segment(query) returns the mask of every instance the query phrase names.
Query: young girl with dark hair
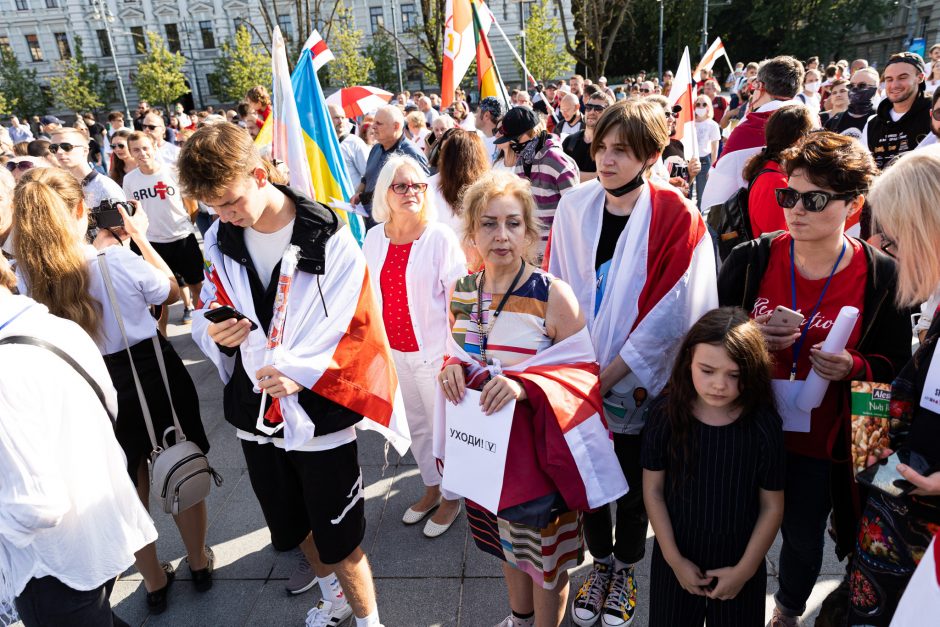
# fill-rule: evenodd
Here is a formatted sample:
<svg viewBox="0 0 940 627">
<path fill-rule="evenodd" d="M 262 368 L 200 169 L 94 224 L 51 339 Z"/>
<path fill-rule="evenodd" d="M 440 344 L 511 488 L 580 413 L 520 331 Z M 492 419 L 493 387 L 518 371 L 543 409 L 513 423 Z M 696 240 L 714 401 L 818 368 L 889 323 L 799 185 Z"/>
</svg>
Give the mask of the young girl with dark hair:
<svg viewBox="0 0 940 627">
<path fill-rule="evenodd" d="M 655 533 L 650 578 L 650 627 L 711 625 L 760 626 L 764 624 L 766 581 L 765 557 L 779 529 L 783 515 L 784 460 L 785 456 L 782 423 L 775 409 L 771 384 L 771 361 L 759 327 L 739 308 L 725 307 L 706 313 L 686 334 L 664 394 L 650 408 L 642 444 L 643 494 L 647 512 Z"/>
</svg>

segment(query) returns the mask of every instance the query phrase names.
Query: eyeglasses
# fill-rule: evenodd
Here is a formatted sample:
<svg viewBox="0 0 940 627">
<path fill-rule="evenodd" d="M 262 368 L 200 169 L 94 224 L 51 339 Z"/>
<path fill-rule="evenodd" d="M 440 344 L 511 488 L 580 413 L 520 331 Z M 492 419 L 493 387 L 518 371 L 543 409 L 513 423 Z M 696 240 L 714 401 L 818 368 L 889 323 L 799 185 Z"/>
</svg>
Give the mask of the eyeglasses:
<svg viewBox="0 0 940 627">
<path fill-rule="evenodd" d="M 877 233 L 877 235 L 881 241 L 879 248 L 884 252 L 892 257 L 896 255 L 897 249 L 897 243 L 886 235 L 883 231 Z"/>
<path fill-rule="evenodd" d="M 125 144 L 120 144 L 114 143 L 116 144 L 112 144 L 112 148 L 119 149 L 124 149 L 128 146 Z"/>
<path fill-rule="evenodd" d="M 163 127 L 161 126 L 163 125 L 158 125 L 142 124 L 142 128 L 153 131 Z"/>
<path fill-rule="evenodd" d="M 651 90 L 647 88 L 642 88 L 638 91 L 640 91 L 640 93 L 651 93 L 652 90 Z"/>
<path fill-rule="evenodd" d="M 390 186 L 393 192 L 399 195 L 405 195 L 411 191 L 422 194 L 428 189 L 428 183 L 414 183 L 410 184 L 404 183 L 397 183 Z"/>
<path fill-rule="evenodd" d="M 940 108 L 932 110 L 931 115 L 932 118 L 937 121 L 940 121 Z"/>
<path fill-rule="evenodd" d="M 51 153 L 56 154 L 60 149 L 66 153 L 70 152 L 78 146 L 68 143 L 62 143 L 58 144 L 50 144 L 48 147 Z"/>
<path fill-rule="evenodd" d="M 12 161 L 8 161 L 5 165 L 7 170 L 12 173 L 16 170 L 24 171 L 30 169 L 35 165 L 30 161 L 22 161 L 16 162 Z"/>
<path fill-rule="evenodd" d="M 605 105 L 593 104 L 588 103 L 584 105 L 585 111 L 587 112 L 591 111 L 598 112 L 603 112 L 607 108 Z"/>
<path fill-rule="evenodd" d="M 800 192 L 788 187 L 776 189 L 775 194 L 777 202 L 782 208 L 792 209 L 796 204 L 798 200 L 802 201 L 803 206 L 806 211 L 814 213 L 822 212 L 832 200 L 850 200 L 860 195 L 856 192 L 838 194 L 833 194 L 819 190 L 804 192 Z"/>
</svg>

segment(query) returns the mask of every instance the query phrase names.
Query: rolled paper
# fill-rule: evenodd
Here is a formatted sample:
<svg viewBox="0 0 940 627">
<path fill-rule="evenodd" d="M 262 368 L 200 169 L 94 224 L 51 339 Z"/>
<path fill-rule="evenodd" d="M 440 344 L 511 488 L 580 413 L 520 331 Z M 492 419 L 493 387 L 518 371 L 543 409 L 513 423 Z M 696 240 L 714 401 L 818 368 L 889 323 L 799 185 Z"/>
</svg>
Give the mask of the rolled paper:
<svg viewBox="0 0 940 627">
<path fill-rule="evenodd" d="M 282 256 L 280 272 L 274 306 L 274 311 L 269 330 L 264 362 L 265 366 L 273 364 L 273 352 L 281 343 L 286 318 L 288 299 L 293 276 L 297 266 L 297 254 L 300 248 L 295 245 L 289 245 Z M 283 423 L 280 419 L 279 413 L 276 421 L 266 419 L 265 405 L 268 393 L 263 389 L 256 428 L 268 435 L 272 435 L 283 427 Z"/>
<path fill-rule="evenodd" d="M 821 348 L 824 353 L 839 353 L 844 350 L 850 336 L 858 320 L 859 311 L 856 307 L 845 306 L 840 311 L 828 335 Z M 824 379 L 811 369 L 796 399 L 796 406 L 803 411 L 809 412 L 818 407 L 821 403 L 830 382 Z M 805 324 L 812 324 L 812 319 Z"/>
</svg>

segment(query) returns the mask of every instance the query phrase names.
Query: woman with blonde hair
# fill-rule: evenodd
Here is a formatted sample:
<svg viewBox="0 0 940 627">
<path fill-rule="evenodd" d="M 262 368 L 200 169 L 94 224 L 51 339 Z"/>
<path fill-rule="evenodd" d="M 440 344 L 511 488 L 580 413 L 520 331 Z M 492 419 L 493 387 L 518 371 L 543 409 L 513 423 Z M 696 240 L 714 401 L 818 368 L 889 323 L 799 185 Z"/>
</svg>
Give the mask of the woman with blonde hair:
<svg viewBox="0 0 940 627">
<path fill-rule="evenodd" d="M 449 328 L 448 303 L 455 281 L 466 273 L 466 260 L 456 236 L 450 228 L 436 221 L 434 208 L 423 168 L 410 157 L 392 156 L 379 174 L 373 198 L 372 216 L 379 223 L 367 233 L 363 247 L 374 291 L 380 302 L 385 326 L 399 378 L 412 440 L 411 450 L 417 462 L 425 490 L 423 497 L 407 509 L 401 520 L 408 525 L 417 524 L 438 507 L 424 528 L 424 536 L 437 537 L 447 531 L 459 515 L 459 499 L 440 490 L 441 476 L 432 452 L 432 423 L 436 390 L 436 377 L 441 368 Z"/>
<path fill-rule="evenodd" d="M 890 448 L 898 456 L 888 460 L 911 487 L 894 496 L 874 489 L 869 492 L 858 530 L 856 554 L 850 570 L 851 601 L 849 623 L 888 627 L 916 566 L 923 556 L 940 522 L 940 416 L 935 380 L 930 374 L 940 333 L 940 318 L 935 317 L 916 353 L 892 382 Z M 936 244 L 940 236 L 940 213 L 936 200 L 940 195 L 940 147 L 933 146 L 903 155 L 874 182 L 869 196 L 875 229 L 882 233 L 881 248 L 896 258 L 898 271 L 895 299 L 901 308 L 915 306 L 930 299 L 940 286 L 940 251 Z"/>
<path fill-rule="evenodd" d="M 179 288 L 172 272 L 145 237 L 149 220 L 143 211 L 136 211 L 132 217 L 120 208 L 124 226 L 117 229 L 101 229 L 93 247 L 85 242 L 90 219 L 79 182 L 68 173 L 55 168 L 33 169 L 23 176 L 14 193 L 14 224 L 13 247 L 21 280 L 20 291 L 47 307 L 52 314 L 75 322 L 96 341 L 118 393 L 118 417 L 114 433 L 126 456 L 127 470 L 145 507 L 149 504 L 148 458 L 153 448 L 147 432 L 137 388 L 131 374 L 131 357 L 137 370 L 156 433 L 163 434 L 172 424 L 170 406 L 160 371 L 153 337 L 160 343 L 174 406 L 186 437 L 207 453 L 209 446 L 201 421 L 195 386 L 170 342 L 158 334 L 149 305 L 168 305 L 179 299 Z M 212 587 L 213 554 L 206 544 L 207 512 L 204 500 L 174 517 L 187 551 L 193 582 L 199 592 Z M 148 610 L 155 615 L 167 608 L 167 591 L 176 574 L 171 564 L 158 561 L 155 544 L 151 543 L 135 553 L 136 565 L 144 580 Z M 108 294 L 100 265 L 107 263 L 124 326 L 123 333 Z M 142 257 L 133 253 L 120 241 L 128 236 L 141 251 Z"/>
</svg>

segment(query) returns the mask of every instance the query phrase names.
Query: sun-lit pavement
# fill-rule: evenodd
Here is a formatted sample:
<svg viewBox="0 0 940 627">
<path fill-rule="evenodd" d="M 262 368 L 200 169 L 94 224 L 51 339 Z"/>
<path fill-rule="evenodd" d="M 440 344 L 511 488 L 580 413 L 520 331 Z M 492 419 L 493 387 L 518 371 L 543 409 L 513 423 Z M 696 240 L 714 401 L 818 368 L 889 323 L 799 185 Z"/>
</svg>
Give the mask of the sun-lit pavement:
<svg viewBox="0 0 940 627">
<path fill-rule="evenodd" d="M 213 489 L 208 501 L 209 519 L 208 540 L 216 555 L 215 584 L 210 592 L 198 595 L 190 584 L 183 545 L 170 517 L 152 507 L 159 532 L 158 551 L 161 559 L 170 560 L 178 568 L 177 579 L 170 592 L 168 610 L 160 616 L 148 617 L 141 578 L 133 569 L 116 583 L 111 599 L 117 614 L 131 625 L 166 626 L 225 626 L 302 625 L 308 609 L 320 598 L 318 588 L 292 598 L 283 587 L 297 559 L 297 552 L 277 553 L 269 545 L 269 536 L 249 482 L 240 448 L 231 427 L 222 419 L 222 385 L 215 370 L 189 338 L 189 328 L 170 324 L 170 335 L 199 389 L 203 421 L 211 443 L 210 462 L 224 477 L 224 485 Z M 421 533 L 422 524 L 407 528 L 400 521 L 403 512 L 424 490 L 411 454 L 402 459 L 390 448 L 386 467 L 384 440 L 373 432 L 360 432 L 359 442 L 366 492 L 367 529 L 364 547 L 373 569 L 382 621 L 386 627 L 437 626 L 490 627 L 508 615 L 509 608 L 497 561 L 474 547 L 463 515 L 443 537 L 428 541 Z M 843 569 L 827 545 L 823 570 L 809 603 L 806 625 L 812 625 L 821 600 L 839 583 Z M 634 626 L 646 627 L 644 608 L 648 598 L 648 559 L 638 565 L 639 613 Z M 768 592 L 776 590 L 776 558 L 779 548 L 779 537 L 768 565 Z M 572 572 L 573 590 L 586 574 L 587 565 Z M 170 321 L 179 321 L 181 310 L 179 304 L 171 308 Z M 773 601 L 768 595 L 768 617 Z M 575 625 L 567 617 L 564 625 Z M 650 538 L 646 555 L 652 551 Z"/>
</svg>

